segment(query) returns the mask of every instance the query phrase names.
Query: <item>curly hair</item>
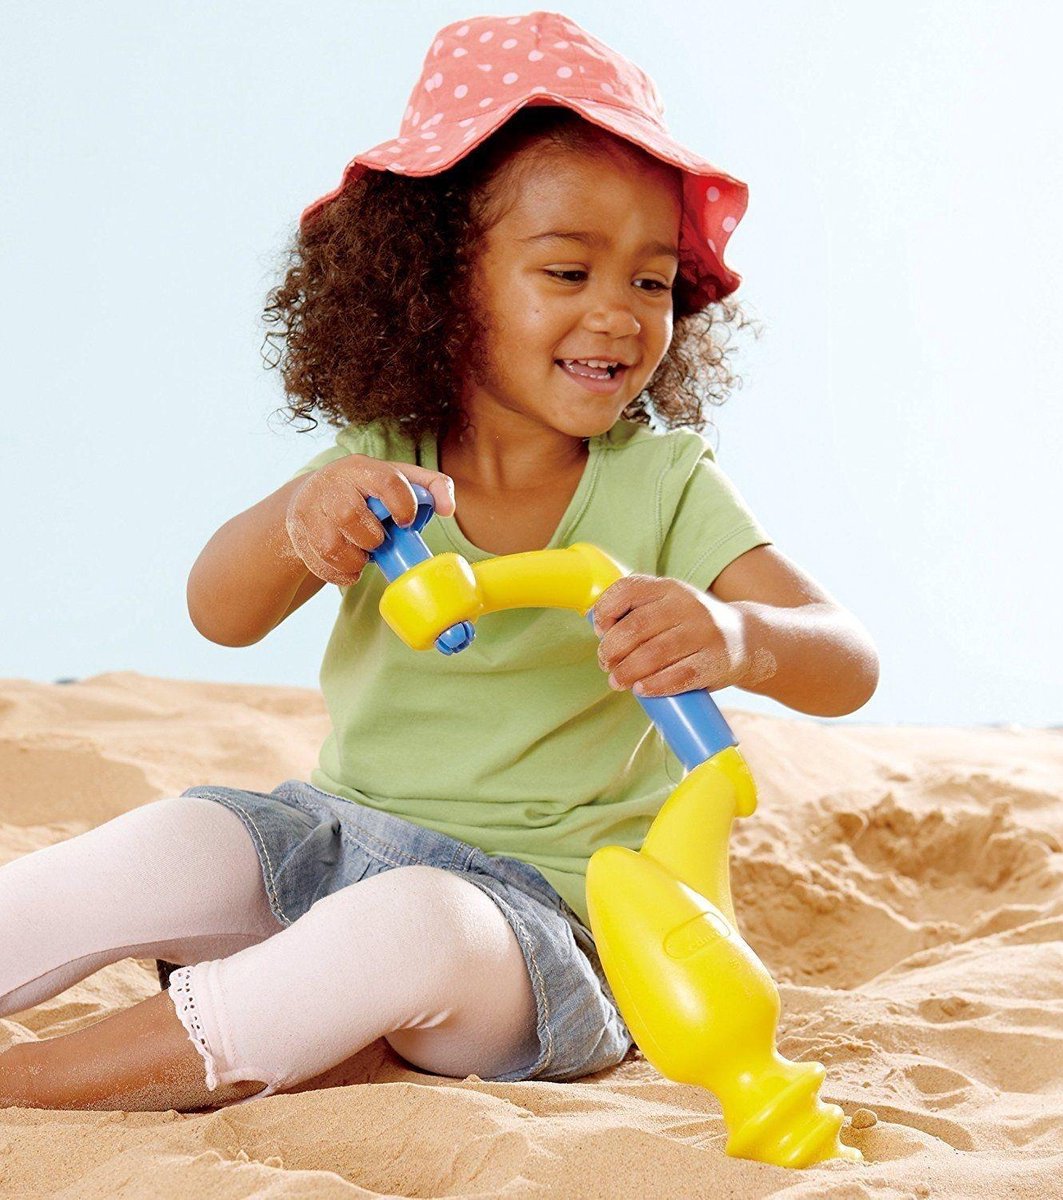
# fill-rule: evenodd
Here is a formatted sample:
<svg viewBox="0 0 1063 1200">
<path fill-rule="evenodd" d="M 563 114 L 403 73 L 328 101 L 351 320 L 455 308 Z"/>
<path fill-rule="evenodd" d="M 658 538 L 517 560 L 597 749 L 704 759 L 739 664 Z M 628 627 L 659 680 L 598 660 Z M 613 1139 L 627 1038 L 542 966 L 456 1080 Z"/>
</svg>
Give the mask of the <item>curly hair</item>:
<svg viewBox="0 0 1063 1200">
<path fill-rule="evenodd" d="M 499 217 L 513 164 L 528 165 L 521 152 L 530 148 L 591 152 L 612 149 L 660 169 L 678 170 L 562 106 L 534 105 L 519 110 L 497 131 L 452 167 L 431 177 L 408 177 L 371 169 L 351 183 L 297 234 L 288 248 L 285 281 L 269 293 L 263 321 L 280 329 L 267 332 L 263 346 L 279 341 L 282 349 L 266 368 L 281 366 L 289 422 L 301 419 L 316 427 L 315 411 L 336 427 L 380 420 L 407 433 L 414 442 L 467 422 L 460 403 L 462 380 L 485 365 L 485 326 L 478 313 L 474 266 L 485 235 Z M 622 411 L 623 418 L 648 425 L 653 418 L 666 428 L 712 426 L 707 407 L 723 404 L 733 387 L 742 385 L 728 364 L 730 335 L 750 325 L 758 335 L 758 325 L 729 297 L 699 304 L 699 297 L 714 293 L 714 281 L 685 255 L 673 288 L 673 337 L 668 350 L 643 392 Z"/>
</svg>

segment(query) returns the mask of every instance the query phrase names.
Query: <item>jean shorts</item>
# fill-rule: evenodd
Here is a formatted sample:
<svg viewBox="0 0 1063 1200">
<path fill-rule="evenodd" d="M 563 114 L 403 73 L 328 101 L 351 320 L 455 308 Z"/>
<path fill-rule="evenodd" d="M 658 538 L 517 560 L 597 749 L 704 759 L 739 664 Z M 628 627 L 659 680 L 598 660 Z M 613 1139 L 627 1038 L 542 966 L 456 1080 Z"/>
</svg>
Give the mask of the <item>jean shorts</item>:
<svg viewBox="0 0 1063 1200">
<path fill-rule="evenodd" d="M 334 795 L 292 778 L 267 793 L 216 786 L 196 786 L 181 794 L 214 800 L 240 816 L 256 847 L 272 912 L 287 927 L 322 897 L 398 865 L 428 865 L 457 873 L 491 897 L 513 929 L 526 961 L 537 1007 L 538 1054 L 531 1062 L 488 1081 L 573 1080 L 611 1067 L 621 1062 L 635 1043 L 617 1008 L 589 929 L 536 868 L 515 858 L 490 855 L 476 847 L 407 820 Z"/>
</svg>

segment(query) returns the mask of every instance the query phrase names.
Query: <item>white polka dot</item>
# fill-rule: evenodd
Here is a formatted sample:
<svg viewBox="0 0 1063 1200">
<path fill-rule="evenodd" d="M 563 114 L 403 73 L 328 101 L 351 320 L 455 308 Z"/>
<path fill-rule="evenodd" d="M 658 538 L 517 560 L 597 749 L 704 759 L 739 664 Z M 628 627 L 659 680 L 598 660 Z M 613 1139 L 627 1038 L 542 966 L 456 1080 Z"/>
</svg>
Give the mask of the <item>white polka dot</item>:
<svg viewBox="0 0 1063 1200">
<path fill-rule="evenodd" d="M 479 102 L 479 107 L 484 108 L 488 107 L 493 101 L 493 97 L 486 97 Z"/>
<path fill-rule="evenodd" d="M 715 202 L 719 200 L 720 196 L 719 189 L 714 186 L 707 188 L 706 197 L 709 202 Z"/>
<path fill-rule="evenodd" d="M 462 25 L 457 31 L 455 35 L 458 37 L 465 37 L 469 30 L 469 24 Z"/>
<path fill-rule="evenodd" d="M 509 18 L 506 22 L 507 25 L 515 25 L 520 23 L 523 18 L 518 16 L 519 17 L 515 17 Z"/>
<path fill-rule="evenodd" d="M 443 113 L 436 113 L 424 123 L 424 128 L 438 124 L 443 118 Z"/>
<path fill-rule="evenodd" d="M 471 140 L 476 134 L 476 130 L 470 128 L 463 137 L 463 142 L 467 142 Z"/>
<path fill-rule="evenodd" d="M 486 72 L 490 72 L 492 69 L 492 63 L 476 63 L 477 67 L 482 71 Z"/>
<path fill-rule="evenodd" d="M 485 43 L 491 40 L 494 36 L 493 31 L 488 30 L 480 35 L 479 40 L 481 43 Z"/>
<path fill-rule="evenodd" d="M 384 151 L 379 149 L 369 151 L 367 157 L 378 158 L 383 157 Z"/>
<path fill-rule="evenodd" d="M 428 164 L 429 167 L 433 168 L 437 167 L 442 166 L 446 159 L 438 159 Z"/>
<path fill-rule="evenodd" d="M 433 55 L 438 56 L 440 50 L 444 44 L 441 39 L 435 42 L 433 48 Z"/>
<path fill-rule="evenodd" d="M 433 145 L 425 148 L 424 153 L 433 153 L 438 152 L 443 148 L 439 145 Z"/>
<path fill-rule="evenodd" d="M 502 79 L 503 84 L 509 85 L 517 81 L 519 77 L 517 73 L 513 72 L 507 72 Z"/>
<path fill-rule="evenodd" d="M 453 57 L 462 57 L 467 55 L 468 51 L 462 47 L 457 47 L 453 52 Z"/>
<path fill-rule="evenodd" d="M 397 139 L 397 143 L 401 146 L 407 144 L 408 138 L 401 137 Z"/>
<path fill-rule="evenodd" d="M 513 38 L 510 38 L 505 40 L 502 44 L 502 48 L 507 49 L 511 49 L 517 45 L 518 43 L 517 39 Z"/>
<path fill-rule="evenodd" d="M 548 89 L 541 85 L 537 85 L 531 89 L 531 94 L 540 93 L 544 93 L 548 91 Z"/>
<path fill-rule="evenodd" d="M 422 132 L 420 135 L 421 138 L 425 140 L 432 140 L 437 136 L 435 130 L 429 130 L 426 132 Z"/>
<path fill-rule="evenodd" d="M 727 216 L 722 222 L 722 226 L 723 230 L 729 233 L 733 231 L 737 224 L 737 220 L 732 216 Z"/>
<path fill-rule="evenodd" d="M 581 63 L 578 68 L 581 75 L 585 73 L 585 69 L 583 65 Z"/>
<path fill-rule="evenodd" d="M 430 93 L 434 85 L 431 77 L 424 82 L 423 87 L 423 91 Z"/>
<path fill-rule="evenodd" d="M 567 49 L 569 46 L 569 42 L 564 40 L 554 43 L 554 48 L 559 49 Z"/>
<path fill-rule="evenodd" d="M 614 90 L 612 86 L 607 82 L 602 82 L 600 86 L 602 91 L 610 95 L 614 95 Z"/>
<path fill-rule="evenodd" d="M 437 71 L 432 78 L 433 88 L 436 88 L 442 85 L 443 81 L 443 74 Z"/>
<path fill-rule="evenodd" d="M 542 52 L 537 50 L 532 50 L 528 55 L 529 61 L 536 62 L 541 60 L 544 56 Z"/>
<path fill-rule="evenodd" d="M 419 111 L 416 111 L 413 115 L 411 122 L 412 125 L 416 127 L 419 124 L 421 115 Z"/>
<path fill-rule="evenodd" d="M 568 78 L 572 76 L 573 72 L 571 68 L 567 66 L 558 67 L 556 74 L 562 78 Z"/>
<path fill-rule="evenodd" d="M 387 152 L 391 154 L 396 154 L 400 152 L 400 147 L 397 143 L 392 145 L 389 145 L 386 149 Z"/>
<path fill-rule="evenodd" d="M 473 123 L 476 118 L 471 117 L 460 120 L 458 123 L 459 127 L 466 127 Z"/>
<path fill-rule="evenodd" d="M 412 106 L 408 106 L 405 111 L 404 118 L 405 120 L 409 120 L 412 114 Z"/>
<path fill-rule="evenodd" d="M 395 161 L 388 164 L 387 169 L 392 171 L 396 171 L 400 169 L 402 165 L 400 161 Z"/>
<path fill-rule="evenodd" d="M 456 86 L 453 92 L 454 97 L 458 99 L 464 98 L 468 92 L 468 87 L 463 84 Z"/>
<path fill-rule="evenodd" d="M 707 243 L 714 253 L 718 250 L 713 239 L 708 239 Z"/>
</svg>

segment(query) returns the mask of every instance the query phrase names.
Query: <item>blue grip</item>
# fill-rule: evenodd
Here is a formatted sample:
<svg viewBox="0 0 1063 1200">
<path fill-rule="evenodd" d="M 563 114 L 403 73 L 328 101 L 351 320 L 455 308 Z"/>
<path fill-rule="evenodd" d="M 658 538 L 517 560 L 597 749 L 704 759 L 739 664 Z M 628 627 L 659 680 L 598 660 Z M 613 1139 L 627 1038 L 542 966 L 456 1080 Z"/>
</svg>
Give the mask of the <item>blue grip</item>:
<svg viewBox="0 0 1063 1200">
<path fill-rule="evenodd" d="M 434 515 L 434 500 L 430 491 L 419 484 L 410 483 L 418 502 L 417 512 L 411 526 L 398 525 L 383 502 L 377 497 L 367 497 L 368 507 L 381 522 L 386 537 L 378 548 L 368 553 L 390 583 L 419 563 L 433 557 L 419 532 Z M 441 653 L 449 655 L 465 650 L 474 640 L 475 630 L 471 622 L 462 621 L 443 631 L 436 639 L 435 645 Z"/>
<path fill-rule="evenodd" d="M 707 689 L 698 689 L 662 697 L 642 697 L 631 693 L 659 730 L 672 751 L 688 771 L 727 747 L 737 745 L 737 740 Z M 593 627 L 594 611 L 592 607 L 586 617 Z"/>
</svg>

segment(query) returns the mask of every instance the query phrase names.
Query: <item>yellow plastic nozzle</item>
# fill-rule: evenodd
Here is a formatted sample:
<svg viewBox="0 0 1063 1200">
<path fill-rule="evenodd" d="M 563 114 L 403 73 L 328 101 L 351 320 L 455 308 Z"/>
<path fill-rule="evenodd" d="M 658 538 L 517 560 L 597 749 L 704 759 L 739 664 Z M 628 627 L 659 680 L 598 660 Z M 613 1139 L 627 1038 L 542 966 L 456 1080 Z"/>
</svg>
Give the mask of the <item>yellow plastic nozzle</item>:
<svg viewBox="0 0 1063 1200">
<path fill-rule="evenodd" d="M 860 1161 L 860 1152 L 839 1142 L 842 1109 L 821 1103 L 817 1094 L 826 1072 L 820 1063 L 795 1063 L 780 1056 L 774 1046 L 780 1006 L 777 988 L 757 956 L 739 934 L 730 897 L 727 856 L 730 827 L 736 812 L 751 812 L 755 801 L 751 776 L 736 747 L 729 747 L 690 772 L 658 813 L 639 852 L 616 846 L 601 847 L 589 860 L 586 882 L 590 923 L 602 964 L 622 1016 L 645 1057 L 667 1078 L 707 1088 L 720 1100 L 728 1133 L 726 1153 L 789 1167 L 804 1167 L 835 1157 Z"/>
</svg>

